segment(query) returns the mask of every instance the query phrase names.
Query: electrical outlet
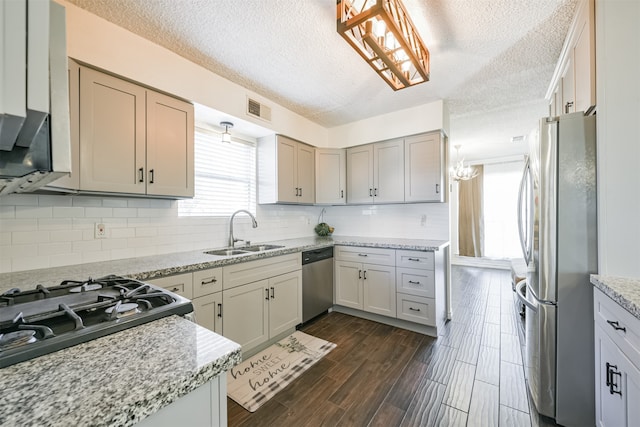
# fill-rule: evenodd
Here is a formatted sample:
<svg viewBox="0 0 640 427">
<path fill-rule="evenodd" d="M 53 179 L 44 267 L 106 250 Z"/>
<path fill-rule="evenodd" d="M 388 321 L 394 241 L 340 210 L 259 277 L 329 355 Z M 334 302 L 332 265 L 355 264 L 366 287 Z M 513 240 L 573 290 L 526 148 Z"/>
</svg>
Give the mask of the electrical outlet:
<svg viewBox="0 0 640 427">
<path fill-rule="evenodd" d="M 420 224 L 423 228 L 424 227 L 426 226 L 427 217 L 426 214 L 422 214 L 424 215 L 421 215 Z"/>
<path fill-rule="evenodd" d="M 106 238 L 106 225 L 103 223 L 95 223 L 95 238 L 98 239 L 102 239 Z"/>
</svg>

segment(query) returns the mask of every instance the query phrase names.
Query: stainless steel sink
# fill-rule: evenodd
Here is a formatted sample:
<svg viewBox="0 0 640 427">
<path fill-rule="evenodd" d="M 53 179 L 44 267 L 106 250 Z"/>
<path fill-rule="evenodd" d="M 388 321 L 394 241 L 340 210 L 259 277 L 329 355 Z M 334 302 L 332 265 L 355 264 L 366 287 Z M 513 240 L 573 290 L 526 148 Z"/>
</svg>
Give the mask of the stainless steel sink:
<svg viewBox="0 0 640 427">
<path fill-rule="evenodd" d="M 281 245 L 277 245 L 265 244 L 263 245 L 256 245 L 244 247 L 241 248 L 241 250 L 246 251 L 255 252 L 259 252 L 263 251 L 277 249 L 285 247 Z"/>
<path fill-rule="evenodd" d="M 203 252 L 206 254 L 220 256 L 227 256 L 240 255 L 249 253 L 248 251 L 235 249 L 223 249 L 219 250 L 215 250 Z"/>
<path fill-rule="evenodd" d="M 259 252 L 276 249 L 282 248 L 285 246 L 277 245 L 265 244 L 263 245 L 255 245 L 238 248 L 229 248 L 207 251 L 203 252 L 206 254 L 220 256 L 229 256 L 240 255 Z"/>
</svg>

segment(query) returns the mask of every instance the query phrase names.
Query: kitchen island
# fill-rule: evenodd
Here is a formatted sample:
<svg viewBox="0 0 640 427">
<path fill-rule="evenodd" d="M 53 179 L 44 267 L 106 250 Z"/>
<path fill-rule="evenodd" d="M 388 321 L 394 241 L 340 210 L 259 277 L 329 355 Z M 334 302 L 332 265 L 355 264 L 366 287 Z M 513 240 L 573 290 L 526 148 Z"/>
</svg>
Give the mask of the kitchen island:
<svg viewBox="0 0 640 427">
<path fill-rule="evenodd" d="M 179 316 L 171 316 L 4 368 L 0 372 L 0 426 L 131 426 L 213 381 L 221 386 L 223 396 L 218 396 L 218 408 L 215 399 L 211 399 L 212 409 L 202 408 L 205 413 L 198 425 L 205 425 L 206 417 L 226 416 L 226 371 L 241 362 L 241 350 L 239 345 Z M 192 425 L 187 417 L 184 425 Z"/>
</svg>

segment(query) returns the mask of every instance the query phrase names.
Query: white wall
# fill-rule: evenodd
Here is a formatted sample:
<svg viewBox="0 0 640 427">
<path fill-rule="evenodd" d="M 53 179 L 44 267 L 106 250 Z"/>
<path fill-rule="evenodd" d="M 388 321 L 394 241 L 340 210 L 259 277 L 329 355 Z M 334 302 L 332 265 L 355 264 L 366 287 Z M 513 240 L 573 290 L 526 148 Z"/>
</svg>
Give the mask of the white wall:
<svg viewBox="0 0 640 427">
<path fill-rule="evenodd" d="M 596 0 L 597 141 L 598 173 L 598 239 L 599 274 L 628 277 L 640 277 L 640 196 L 640 2 L 636 0 Z"/>
</svg>

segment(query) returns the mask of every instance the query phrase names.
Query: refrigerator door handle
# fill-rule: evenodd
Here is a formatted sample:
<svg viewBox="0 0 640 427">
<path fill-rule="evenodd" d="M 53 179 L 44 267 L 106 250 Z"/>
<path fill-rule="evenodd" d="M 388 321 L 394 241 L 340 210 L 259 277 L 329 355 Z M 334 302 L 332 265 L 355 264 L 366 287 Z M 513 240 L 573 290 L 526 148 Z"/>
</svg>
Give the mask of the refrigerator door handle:
<svg viewBox="0 0 640 427">
<path fill-rule="evenodd" d="M 516 287 L 516 294 L 519 300 L 526 306 L 533 311 L 536 312 L 538 311 L 538 307 L 534 304 L 529 301 L 523 293 L 523 289 L 525 288 L 527 284 L 527 280 L 526 279 L 519 281 Z"/>
<path fill-rule="evenodd" d="M 518 227 L 519 236 L 522 250 L 525 261 L 528 265 L 531 257 L 531 253 L 528 247 L 528 242 L 525 235 L 525 231 L 523 225 L 522 208 L 522 204 L 524 193 L 525 186 L 528 174 L 530 174 L 530 162 L 527 158 L 524 169 L 519 189 L 518 198 L 518 207 L 517 211 Z M 533 219 L 532 216 L 528 218 L 530 222 Z M 532 215 L 528 211 L 527 214 Z"/>
</svg>

